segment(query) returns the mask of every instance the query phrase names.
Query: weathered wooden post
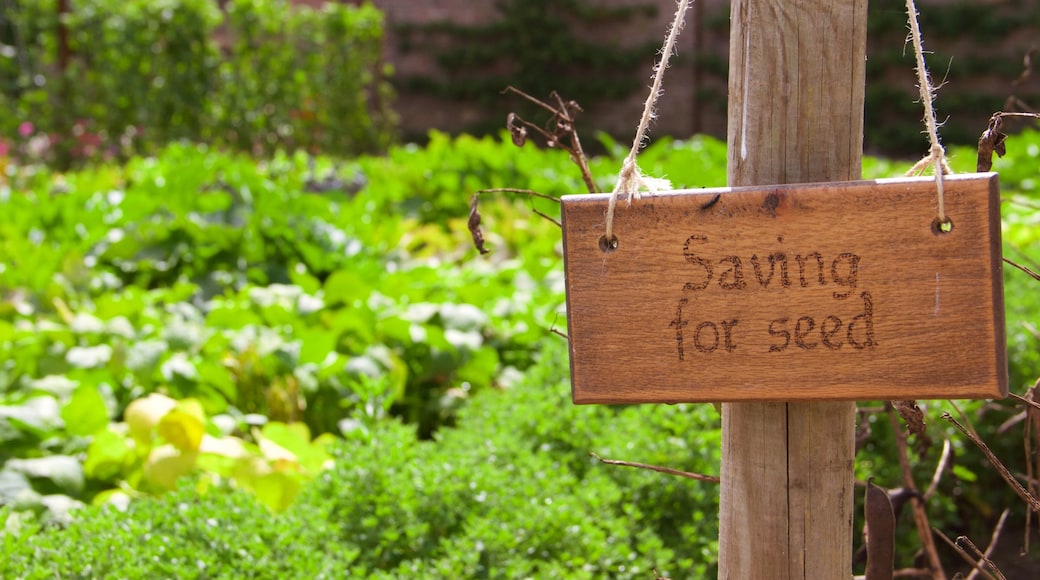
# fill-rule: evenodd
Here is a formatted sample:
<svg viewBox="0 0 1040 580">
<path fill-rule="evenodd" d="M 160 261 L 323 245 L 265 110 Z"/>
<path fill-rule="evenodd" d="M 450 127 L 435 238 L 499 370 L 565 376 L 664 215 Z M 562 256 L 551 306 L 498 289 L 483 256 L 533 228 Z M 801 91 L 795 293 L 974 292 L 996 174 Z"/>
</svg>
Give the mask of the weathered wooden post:
<svg viewBox="0 0 1040 580">
<path fill-rule="evenodd" d="M 728 130 L 728 184 L 732 186 L 859 180 L 861 173 L 865 79 L 867 0 L 733 0 L 731 12 Z M 735 403 L 723 405 L 723 456 L 720 516 L 720 579 L 844 579 L 851 575 L 855 404 L 851 402 L 812 402 L 808 403 Z"/>
</svg>

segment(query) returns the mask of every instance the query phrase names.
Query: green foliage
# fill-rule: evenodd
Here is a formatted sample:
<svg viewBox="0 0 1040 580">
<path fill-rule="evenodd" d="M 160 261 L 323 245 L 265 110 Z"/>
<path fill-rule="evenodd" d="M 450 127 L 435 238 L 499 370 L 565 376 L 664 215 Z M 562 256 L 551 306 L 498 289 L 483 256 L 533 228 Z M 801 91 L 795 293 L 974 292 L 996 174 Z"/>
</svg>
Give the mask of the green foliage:
<svg viewBox="0 0 1040 580">
<path fill-rule="evenodd" d="M 388 146 L 393 120 L 387 105 L 389 94 L 381 67 L 382 15 L 373 6 L 328 3 L 320 10 L 290 6 L 285 0 L 233 0 L 223 12 L 212 0 L 91 0 L 77 3 L 61 19 L 71 57 L 62 57 L 56 0 L 17 4 L 8 22 L 11 49 L 0 56 L 0 135 L 22 155 L 66 164 L 70 161 L 156 151 L 166 143 L 183 139 L 232 146 L 245 151 L 268 153 L 280 148 L 318 150 L 345 155 L 381 150 Z"/>
<path fill-rule="evenodd" d="M 719 420 L 710 406 L 574 407 L 568 401 L 566 346 L 559 340 L 546 346 L 541 363 L 504 391 L 485 391 L 464 409 L 459 428 L 443 431 L 436 441 L 418 441 L 413 428 L 387 421 L 350 431 L 346 439 L 334 446 L 335 466 L 309 485 L 291 511 L 266 518 L 238 493 L 215 487 L 201 494 L 187 488 L 161 499 L 133 502 L 125 514 L 110 508 L 88 508 L 66 529 L 29 535 L 20 546 L 9 548 L 0 575 L 18 577 L 35 568 L 63 576 L 112 564 L 110 550 L 120 554 L 122 574 L 171 575 L 203 563 L 208 576 L 315 577 L 319 573 L 356 577 L 495 577 L 642 578 L 654 567 L 662 574 L 712 575 L 718 521 L 712 516 L 719 492 L 713 485 L 597 463 L 587 455 L 589 450 L 708 472 L 718 463 Z M 84 542 L 83 550 L 67 550 L 68 542 Z M 249 552 L 248 564 L 228 556 Z"/>
<path fill-rule="evenodd" d="M 596 463 L 587 453 L 717 474 L 720 420 L 710 406 L 573 407 L 567 395 L 567 345 L 546 330 L 564 324 L 559 230 L 532 214 L 529 200 L 484 195 L 480 206 L 493 254 L 477 259 L 465 228 L 470 193 L 483 187 L 524 185 L 552 195 L 584 191 L 577 172 L 562 152 L 513 147 L 507 139 L 431 136 L 429 148 L 393 147 L 386 157 L 363 157 L 342 165 L 298 153 L 263 162 L 183 145 L 165 148 L 158 156 L 66 174 L 16 166 L 0 193 L 0 502 L 0 577 L 100 575 L 187 576 L 280 577 L 644 577 L 651 568 L 671 577 L 715 575 L 717 489 L 711 485 Z M 929 505 L 933 526 L 985 538 L 987 518 L 1017 501 L 975 450 L 938 417 L 951 403 L 927 403 L 932 449 L 910 461 L 919 484 L 931 478 L 943 437 L 951 438 L 956 466 Z M 1029 132 L 1008 140 L 1008 156 L 995 162 L 1002 179 L 1005 256 L 1036 261 L 1036 159 L 1040 154 L 1040 134 Z M 723 185 L 726 145 L 711 139 L 655 142 L 639 159 L 644 170 L 688 187 Z M 1008 266 L 1006 292 L 1012 388 L 1021 394 L 1040 374 L 1036 333 L 1030 327 L 1040 316 L 1035 281 Z M 957 404 L 1012 471 L 1022 472 L 1020 440 L 997 432 L 1016 407 L 982 401 Z M 876 416 L 873 437 L 857 458 L 857 476 L 894 488 L 902 482 L 887 418 Z M 610 188 L 624 149 L 603 136 L 605 155 L 590 162 L 600 188 Z M 863 163 L 866 178 L 900 175 L 908 164 L 870 158 Z M 900 524 L 900 557 L 907 566 L 916 540 L 905 515 Z M 959 147 L 950 151 L 955 171 L 971 170 L 976 153 Z M 141 402 L 159 398 L 162 411 L 138 420 Z M 338 187 L 320 194 L 306 192 L 318 182 Z M 143 498 L 176 484 L 182 487 L 155 500 Z M 101 506 L 130 502 L 126 512 Z M 258 507 L 251 494 L 281 513 Z M 553 216 L 552 202 L 534 206 Z"/>
<path fill-rule="evenodd" d="M 8 526 L 23 525 L 20 535 L 0 532 L 0 575 L 6 578 L 40 579 L 59 577 L 97 578 L 104 577 L 231 578 L 341 578 L 353 556 L 349 547 L 328 542 L 330 523 L 322 516 L 320 504 L 301 504 L 293 511 L 274 516 L 246 493 L 220 486 L 202 493 L 189 486 L 182 486 L 178 491 L 159 500 L 153 499 L 132 502 L 123 512 L 112 505 L 85 510 L 73 525 L 61 530 L 52 527 L 36 534 L 32 525 L 9 519 Z"/>
</svg>

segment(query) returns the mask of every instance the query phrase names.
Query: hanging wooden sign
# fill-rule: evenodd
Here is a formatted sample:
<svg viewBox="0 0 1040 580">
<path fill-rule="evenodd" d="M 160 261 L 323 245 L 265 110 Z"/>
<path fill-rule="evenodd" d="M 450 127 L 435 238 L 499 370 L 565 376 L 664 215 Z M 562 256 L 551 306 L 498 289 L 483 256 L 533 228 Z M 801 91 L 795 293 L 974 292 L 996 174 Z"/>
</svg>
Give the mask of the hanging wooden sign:
<svg viewBox="0 0 1040 580">
<path fill-rule="evenodd" d="M 1007 380 L 998 181 L 995 173 L 945 177 L 945 205 L 950 227 L 937 223 L 934 178 L 902 178 L 876 181 L 689 190 L 646 196 L 629 206 L 619 202 L 614 219 L 615 243 L 604 238 L 604 220 L 609 194 L 564 196 L 562 218 L 574 403 L 660 403 L 718 401 L 866 400 L 995 398 L 1007 396 Z"/>
</svg>

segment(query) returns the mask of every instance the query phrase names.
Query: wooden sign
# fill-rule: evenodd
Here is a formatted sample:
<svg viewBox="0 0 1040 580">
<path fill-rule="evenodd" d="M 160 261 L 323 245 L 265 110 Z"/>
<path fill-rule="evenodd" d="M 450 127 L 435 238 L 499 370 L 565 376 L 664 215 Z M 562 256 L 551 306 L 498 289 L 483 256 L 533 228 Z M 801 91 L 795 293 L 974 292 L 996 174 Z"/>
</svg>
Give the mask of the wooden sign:
<svg viewBox="0 0 1040 580">
<path fill-rule="evenodd" d="M 998 181 L 996 173 L 948 176 L 945 180 L 945 206 L 952 228 L 941 227 L 936 217 L 936 186 L 933 178 L 905 178 L 874 181 L 672 191 L 617 205 L 614 222 L 615 245 L 603 237 L 607 194 L 564 196 L 562 215 L 573 395 L 574 403 L 662 403 L 716 401 L 864 400 L 994 398 L 1007 396 L 1007 383 Z"/>
</svg>

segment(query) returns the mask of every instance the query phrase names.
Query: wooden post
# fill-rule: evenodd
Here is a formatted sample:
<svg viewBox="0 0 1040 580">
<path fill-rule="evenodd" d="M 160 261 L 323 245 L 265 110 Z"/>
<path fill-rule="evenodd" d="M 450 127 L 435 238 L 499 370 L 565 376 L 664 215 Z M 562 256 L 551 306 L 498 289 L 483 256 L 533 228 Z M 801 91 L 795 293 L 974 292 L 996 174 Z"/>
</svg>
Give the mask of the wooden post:
<svg viewBox="0 0 1040 580">
<path fill-rule="evenodd" d="M 728 182 L 730 186 L 854 180 L 861 177 L 867 0 L 733 0 L 731 16 L 728 147 Z M 854 402 L 824 403 L 732 403 L 723 405 L 723 454 L 720 523 L 719 579 L 789 579 L 850 578 L 853 510 Z"/>
</svg>

